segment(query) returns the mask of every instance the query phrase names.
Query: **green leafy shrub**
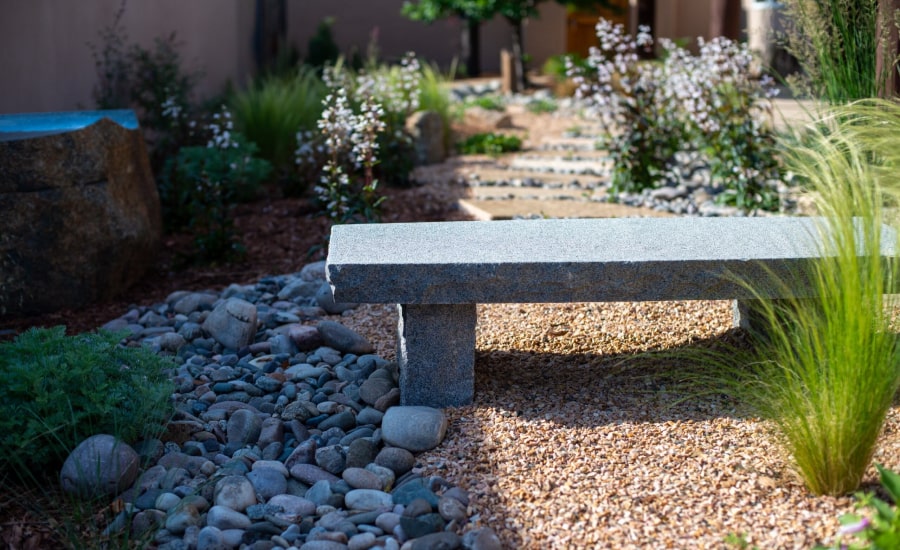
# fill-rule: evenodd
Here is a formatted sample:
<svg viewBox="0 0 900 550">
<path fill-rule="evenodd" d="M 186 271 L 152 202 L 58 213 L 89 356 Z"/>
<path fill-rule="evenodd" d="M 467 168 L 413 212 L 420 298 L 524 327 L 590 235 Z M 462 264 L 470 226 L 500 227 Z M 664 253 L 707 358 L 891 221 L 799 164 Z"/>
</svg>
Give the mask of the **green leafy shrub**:
<svg viewBox="0 0 900 550">
<path fill-rule="evenodd" d="M 255 83 L 246 90 L 235 95 L 229 104 L 234 115 L 236 129 L 259 147 L 259 156 L 267 160 L 278 170 L 285 194 L 299 197 L 307 188 L 310 181 L 297 174 L 295 169 L 294 154 L 298 145 L 296 137 L 297 132 L 313 130 L 322 111 L 322 103 L 328 89 L 310 67 L 301 67 L 292 78 L 269 77 Z"/>
<path fill-rule="evenodd" d="M 457 145 L 459 150 L 462 154 L 480 154 L 497 155 L 509 152 L 520 151 L 522 143 L 518 136 L 490 133 L 480 133 L 471 136 Z"/>
<path fill-rule="evenodd" d="M 893 502 L 893 506 L 879 498 L 870 492 L 857 494 L 856 513 L 846 514 L 840 518 L 841 527 L 836 542 L 831 548 L 836 549 L 854 549 L 889 550 L 900 548 L 900 516 L 897 512 L 896 505 L 900 500 L 900 476 L 879 464 L 875 464 L 880 476 L 881 484 Z M 865 510 L 862 514 L 858 510 Z"/>
<path fill-rule="evenodd" d="M 601 19 L 596 28 L 602 49 L 592 50 L 586 69 L 573 66 L 570 73 L 579 84 L 578 94 L 592 101 L 595 112 L 611 137 L 609 147 L 613 162 L 611 192 L 637 193 L 660 185 L 674 166 L 674 155 L 680 150 L 698 150 L 706 154 L 714 181 L 725 189 L 718 199 L 746 210 L 765 209 L 774 210 L 780 206 L 775 187 L 783 176 L 770 123 L 773 80 L 753 77 L 753 57 L 747 46 L 721 37 L 709 41 L 699 40 L 699 55 L 693 55 L 670 39 L 659 40 L 665 56 L 662 62 L 641 61 L 640 53 L 651 48 L 653 41 L 648 28 L 640 27 L 636 37 L 630 36 L 623 27 Z"/>
<path fill-rule="evenodd" d="M 14 342 L 0 343 L 0 463 L 5 471 L 9 468 L 25 468 L 21 479 L 43 479 L 48 474 L 55 475 L 68 453 L 80 442 L 91 435 L 109 433 L 129 443 L 157 434 L 173 412 L 168 401 L 172 391 L 165 370 L 173 366 L 170 361 L 145 348 L 127 348 L 117 345 L 123 335 L 107 333 L 88 334 L 66 337 L 64 326 L 51 329 L 32 329 L 18 336 Z"/>
<path fill-rule="evenodd" d="M 271 174 L 272 166 L 267 160 L 256 158 L 258 150 L 255 144 L 246 140 L 240 133 L 233 132 L 230 114 L 226 110 L 214 115 L 209 127 L 211 136 L 205 146 L 182 147 L 176 156 L 167 163 L 164 180 L 161 186 L 161 198 L 166 214 L 166 222 L 174 229 L 187 225 L 194 235 L 194 242 L 201 261 L 224 259 L 241 254 L 242 250 L 236 240 L 231 213 L 236 203 L 256 198 L 261 190 L 261 183 Z"/>
<path fill-rule="evenodd" d="M 559 108 L 555 100 L 545 98 L 541 98 L 527 102 L 526 108 L 528 111 L 536 114 L 545 113 L 550 113 L 554 112 Z"/>
<path fill-rule="evenodd" d="M 332 28 L 335 22 L 334 17 L 327 17 L 318 24 L 316 31 L 310 38 L 308 42 L 307 51 L 305 62 L 316 69 L 320 73 L 327 65 L 331 65 L 337 62 L 340 55 L 340 51 L 334 39 Z"/>
<path fill-rule="evenodd" d="M 478 107 L 486 110 L 499 111 L 504 111 L 506 106 L 504 99 L 498 95 L 486 95 L 468 99 L 466 100 L 465 105 L 468 107 Z"/>
</svg>

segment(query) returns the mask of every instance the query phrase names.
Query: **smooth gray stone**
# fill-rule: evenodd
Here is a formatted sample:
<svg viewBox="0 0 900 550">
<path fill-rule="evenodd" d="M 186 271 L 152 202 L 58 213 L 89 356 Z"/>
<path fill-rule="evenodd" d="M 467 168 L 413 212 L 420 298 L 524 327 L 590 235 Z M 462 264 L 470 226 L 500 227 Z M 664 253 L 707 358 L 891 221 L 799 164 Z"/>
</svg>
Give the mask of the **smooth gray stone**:
<svg viewBox="0 0 900 550">
<path fill-rule="evenodd" d="M 306 492 L 305 498 L 313 502 L 317 505 L 321 505 L 326 503 L 333 493 L 330 486 L 331 484 L 326 480 L 319 480 Z"/>
<path fill-rule="evenodd" d="M 308 485 L 312 485 L 321 480 L 325 480 L 331 482 L 337 482 L 340 478 L 332 474 L 313 464 L 297 464 L 290 468 L 290 473 L 292 477 Z"/>
<path fill-rule="evenodd" d="M 320 285 L 319 283 L 312 281 L 305 281 L 301 279 L 296 279 L 284 287 L 277 295 L 279 300 L 294 300 L 298 298 L 312 298 L 318 290 Z"/>
<path fill-rule="evenodd" d="M 727 274 L 761 283 L 764 298 L 782 297 L 786 289 L 798 297 L 810 294 L 809 284 L 795 272 L 821 255 L 815 217 L 684 218 L 626 218 L 467 222 L 338 225 L 332 228 L 326 267 L 336 300 L 370 303 L 435 304 L 637 301 L 750 298 L 749 291 Z M 885 225 L 882 254 L 895 255 L 893 231 Z M 791 281 L 787 288 L 766 284 L 772 272 Z"/>
<path fill-rule="evenodd" d="M 208 525 L 199 531 L 198 535 L 197 550 L 228 550 L 229 547 L 226 543 L 221 529 L 218 528 L 211 525 Z"/>
<path fill-rule="evenodd" d="M 434 407 L 460 406 L 470 404 L 474 396 L 474 365 L 475 331 L 477 317 L 475 303 L 447 305 L 400 305 L 398 327 L 398 361 L 400 368 L 400 385 L 401 403 L 405 405 L 424 405 Z"/>
<path fill-rule="evenodd" d="M 138 476 L 140 465 L 139 456 L 129 445 L 111 435 L 99 434 L 85 439 L 71 452 L 64 462 L 60 475 L 62 487 L 66 492 L 88 498 L 114 495 L 130 487 Z"/>
<path fill-rule="evenodd" d="M 305 281 L 311 282 L 323 280 L 325 279 L 326 262 L 322 260 L 306 264 L 301 270 L 299 274 L 300 278 Z"/>
<path fill-rule="evenodd" d="M 421 406 L 400 406 L 388 409 L 382 421 L 382 437 L 388 444 L 413 452 L 419 452 L 429 450 L 439 445 L 445 436 L 449 421 L 443 411 L 434 408 Z"/>
<path fill-rule="evenodd" d="M 274 516 L 288 519 L 293 522 L 299 522 L 303 517 L 314 515 L 316 511 L 316 504 L 305 498 L 287 494 L 273 496 L 268 502 L 269 505 L 283 508 L 283 512 L 277 513 Z"/>
<path fill-rule="evenodd" d="M 344 470 L 341 477 L 354 489 L 366 489 L 383 490 L 382 480 L 375 474 L 369 471 L 359 467 L 351 467 Z"/>
<path fill-rule="evenodd" d="M 348 509 L 368 511 L 381 509 L 388 510 L 392 508 L 393 504 L 393 499 L 391 495 L 382 491 L 367 489 L 354 489 L 345 494 L 345 502 Z"/>
<path fill-rule="evenodd" d="M 257 328 L 257 309 L 252 303 L 236 298 L 231 298 L 222 303 L 211 312 L 202 326 L 204 330 L 224 347 L 232 349 L 239 349 L 253 343 Z"/>
<path fill-rule="evenodd" d="M 476 530 L 470 531 L 465 534 L 463 538 L 463 543 L 466 548 L 473 550 L 502 550 L 503 547 L 498 536 L 489 528 L 482 528 Z"/>
<path fill-rule="evenodd" d="M 221 530 L 234 529 L 245 529 L 251 525 L 251 521 L 248 516 L 225 506 L 218 505 L 212 507 L 207 513 L 207 524 Z"/>
<path fill-rule="evenodd" d="M 359 334 L 339 323 L 332 321 L 320 321 L 316 327 L 325 345 L 335 349 L 343 353 L 351 353 L 359 355 L 373 353 L 375 350 L 371 343 Z"/>
<path fill-rule="evenodd" d="M 408 550 L 454 550 L 461 547 L 462 541 L 458 535 L 452 532 L 446 531 L 433 533 L 412 540 Z"/>
<path fill-rule="evenodd" d="M 405 448 L 395 447 L 384 447 L 375 458 L 375 464 L 389 469 L 394 472 L 396 476 L 401 476 L 411 470 L 415 465 L 415 458 L 411 452 Z"/>
<path fill-rule="evenodd" d="M 218 506 L 224 506 L 242 513 L 248 507 L 257 503 L 254 487 L 250 481 L 243 476 L 232 475 L 221 478 L 216 484 L 214 495 L 214 503 Z"/>
<path fill-rule="evenodd" d="M 345 311 L 355 308 L 359 304 L 353 303 L 339 303 L 335 302 L 330 284 L 324 281 L 315 296 L 316 302 L 325 312 L 334 315 L 342 314 Z"/>
<path fill-rule="evenodd" d="M 227 423 L 227 442 L 241 445 L 254 444 L 258 441 L 261 432 L 262 422 L 260 416 L 246 409 L 240 409 L 233 412 Z"/>
<path fill-rule="evenodd" d="M 246 474 L 247 479 L 251 482 L 257 494 L 263 501 L 267 501 L 273 496 L 286 493 L 287 489 L 287 481 L 286 477 L 274 469 L 260 468 Z"/>
</svg>

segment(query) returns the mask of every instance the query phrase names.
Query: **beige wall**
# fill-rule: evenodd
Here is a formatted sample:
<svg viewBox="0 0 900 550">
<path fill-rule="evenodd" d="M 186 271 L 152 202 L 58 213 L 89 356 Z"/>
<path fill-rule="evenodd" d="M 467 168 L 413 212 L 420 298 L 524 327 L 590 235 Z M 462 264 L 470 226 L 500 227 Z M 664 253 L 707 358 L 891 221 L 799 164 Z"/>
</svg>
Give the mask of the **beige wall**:
<svg viewBox="0 0 900 550">
<path fill-rule="evenodd" d="M 710 0 L 662 0 L 656 2 L 655 24 L 653 30 L 655 36 L 676 39 L 686 38 L 692 40 L 699 36 L 708 38 L 709 26 Z"/>
<path fill-rule="evenodd" d="M 119 0 L 0 0 L 0 113 L 88 109 L 93 108 L 92 90 L 96 73 L 88 42 L 97 43 L 99 31 L 113 22 L 114 15 L 120 4 Z M 173 30 L 182 45 L 180 49 L 187 68 L 205 70 L 197 92 L 203 96 L 218 92 L 228 79 L 240 84 L 253 69 L 252 44 L 254 19 L 253 2 L 249 0 L 129 0 L 122 22 L 130 40 L 146 47 L 152 46 L 155 37 L 169 35 Z"/>
<path fill-rule="evenodd" d="M 384 59 L 395 59 L 411 49 L 423 58 L 447 68 L 459 52 L 460 21 L 455 18 L 438 21 L 430 25 L 410 20 L 399 14 L 404 0 L 292 0 L 287 3 L 288 42 L 305 56 L 309 39 L 323 19 L 330 16 L 335 18 L 333 29 L 335 41 L 346 56 L 355 50 L 364 56 L 373 30 L 377 28 L 379 50 Z M 527 52 L 535 58 L 532 66 L 539 67 L 548 56 L 563 52 L 565 45 L 565 7 L 549 2 L 541 6 L 542 18 L 527 22 L 524 32 Z M 508 23 L 500 17 L 481 26 L 481 58 L 482 70 L 487 73 L 499 73 L 499 49 L 510 47 L 510 32 Z"/>
</svg>

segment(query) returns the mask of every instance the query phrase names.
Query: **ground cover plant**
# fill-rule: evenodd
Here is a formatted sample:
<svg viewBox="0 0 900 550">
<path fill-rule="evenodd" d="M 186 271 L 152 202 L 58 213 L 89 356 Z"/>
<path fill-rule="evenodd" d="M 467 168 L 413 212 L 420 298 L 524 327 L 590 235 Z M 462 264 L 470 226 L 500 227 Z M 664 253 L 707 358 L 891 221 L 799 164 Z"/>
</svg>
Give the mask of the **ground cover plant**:
<svg viewBox="0 0 900 550">
<path fill-rule="evenodd" d="M 521 138 L 511 135 L 492 133 L 478 133 L 467 138 L 458 144 L 458 149 L 461 154 L 484 154 L 495 156 L 509 152 L 520 151 L 522 144 Z"/>
<path fill-rule="evenodd" d="M 900 516 L 897 512 L 896 504 L 900 501 L 900 475 L 880 465 L 875 464 L 880 476 L 881 484 L 891 500 L 894 506 L 879 498 L 873 492 L 857 493 L 857 512 L 845 515 L 840 518 L 841 525 L 833 549 L 851 549 L 855 550 L 868 549 L 890 549 L 900 547 Z"/>
<path fill-rule="evenodd" d="M 578 95 L 588 100 L 611 136 L 609 147 L 613 162 L 611 189 L 614 194 L 624 192 L 634 193 L 663 184 L 679 150 L 697 150 L 704 153 L 709 162 L 715 184 L 725 187 L 718 200 L 748 210 L 778 208 L 778 198 L 773 184 L 782 179 L 782 171 L 777 159 L 774 136 L 768 122 L 771 116 L 771 97 L 775 91 L 771 79 L 753 77 L 753 58 L 747 46 L 721 37 L 708 41 L 698 39 L 700 51 L 695 57 L 671 40 L 662 39 L 663 61 L 641 61 L 641 52 L 654 46 L 649 28 L 642 26 L 635 37 L 628 35 L 623 26 L 601 19 L 596 28 L 600 47 L 591 49 L 586 69 L 569 62 L 570 74 L 578 85 Z"/>
<path fill-rule="evenodd" d="M 898 189 L 891 174 L 900 159 L 893 142 L 885 138 L 900 127 L 900 106 L 894 103 L 880 103 L 844 108 L 802 135 L 784 143 L 788 166 L 803 179 L 815 196 L 817 208 L 823 220 L 818 228 L 822 259 L 810 269 L 813 300 L 759 301 L 765 331 L 758 337 L 754 355 L 736 354 L 716 360 L 725 373 L 718 379 L 725 390 L 736 394 L 774 424 L 775 434 L 797 472 L 811 492 L 822 495 L 844 495 L 857 489 L 872 459 L 885 417 L 900 385 L 900 346 L 891 325 L 888 294 L 892 286 L 897 261 L 881 256 L 883 248 L 896 246 L 896 235 L 881 232 L 886 215 L 883 206 Z M 744 283 L 755 290 L 754 281 Z"/>
<path fill-rule="evenodd" d="M 55 476 L 67 454 L 81 441 L 92 435 L 104 433 L 112 434 L 129 443 L 157 435 L 172 413 L 168 399 L 173 389 L 165 374 L 172 362 L 148 349 L 119 347 L 122 334 L 100 333 L 66 336 L 64 326 L 50 329 L 32 329 L 18 336 L 14 342 L 0 343 L 0 458 L 4 477 L 14 475 L 24 480 L 44 481 L 48 475 Z"/>
</svg>

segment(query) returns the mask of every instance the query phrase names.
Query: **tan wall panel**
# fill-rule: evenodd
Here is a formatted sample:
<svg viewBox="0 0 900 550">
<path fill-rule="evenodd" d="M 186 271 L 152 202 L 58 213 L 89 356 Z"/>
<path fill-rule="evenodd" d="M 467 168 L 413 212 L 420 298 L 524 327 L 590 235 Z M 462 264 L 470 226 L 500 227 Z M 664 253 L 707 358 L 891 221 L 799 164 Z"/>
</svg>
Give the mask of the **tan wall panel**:
<svg viewBox="0 0 900 550">
<path fill-rule="evenodd" d="M 0 0 L 0 73 L 3 77 L 0 87 L 0 112 L 20 112 L 89 109 L 94 107 L 92 92 L 96 78 L 95 66 L 87 42 L 98 43 L 100 30 L 111 24 L 120 2 L 116 0 L 63 1 L 59 0 Z M 228 79 L 240 84 L 252 70 L 253 3 L 245 0 L 129 0 L 123 22 L 130 41 L 151 48 L 155 37 L 169 35 L 173 30 L 182 44 L 180 49 L 187 68 L 204 68 L 205 78 L 199 82 L 198 93 L 205 96 L 219 91 Z"/>
</svg>

